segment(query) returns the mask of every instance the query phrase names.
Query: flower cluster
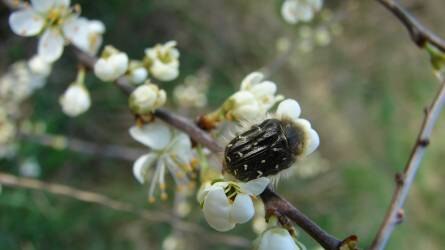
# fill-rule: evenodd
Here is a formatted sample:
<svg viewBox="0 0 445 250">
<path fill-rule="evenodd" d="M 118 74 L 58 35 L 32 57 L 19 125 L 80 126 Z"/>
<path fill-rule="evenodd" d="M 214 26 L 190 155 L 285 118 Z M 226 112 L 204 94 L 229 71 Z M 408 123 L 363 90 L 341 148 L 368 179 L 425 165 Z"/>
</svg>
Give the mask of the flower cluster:
<svg viewBox="0 0 445 250">
<path fill-rule="evenodd" d="M 105 30 L 104 25 L 99 21 L 91 21 L 85 18 L 79 16 L 79 6 L 70 7 L 70 0 L 47 0 L 43 1 L 33 0 L 30 6 L 26 5 L 19 10 L 11 14 L 9 18 L 9 23 L 14 33 L 23 36 L 40 36 L 38 46 L 38 55 L 44 60 L 48 62 L 53 62 L 59 59 L 63 52 L 67 40 L 88 53 L 95 54 L 102 41 L 102 35 Z"/>
<path fill-rule="evenodd" d="M 307 22 L 311 21 L 314 17 L 315 13 L 321 10 L 323 4 L 323 0 L 284 0 L 281 10 L 281 13 L 285 21 L 291 24 L 295 24 L 299 22 Z"/>
<path fill-rule="evenodd" d="M 164 44 L 158 44 L 152 48 L 145 49 L 145 56 L 141 61 L 135 60 L 129 60 L 127 54 L 118 50 L 110 45 L 106 46 L 97 62 L 96 63 L 94 69 L 96 76 L 103 81 L 113 81 L 123 76 L 132 84 L 142 84 L 150 75 L 158 80 L 163 81 L 171 81 L 178 77 L 179 73 L 179 52 L 175 47 L 177 42 L 173 41 L 170 41 Z"/>
<path fill-rule="evenodd" d="M 154 203 L 156 185 L 159 185 L 161 192 L 161 199 L 167 199 L 165 175 L 166 171 L 170 173 L 179 189 L 183 189 L 191 183 L 190 177 L 194 175 L 192 162 L 194 155 L 191 145 L 190 138 L 184 133 L 176 131 L 168 127 L 162 122 L 156 121 L 141 127 L 134 126 L 130 128 L 129 133 L 135 140 L 149 147 L 151 152 L 138 158 L 133 166 L 133 172 L 136 179 L 143 184 L 150 182 L 149 193 L 149 201 Z M 155 167 L 151 180 L 149 180 L 149 171 Z"/>
</svg>

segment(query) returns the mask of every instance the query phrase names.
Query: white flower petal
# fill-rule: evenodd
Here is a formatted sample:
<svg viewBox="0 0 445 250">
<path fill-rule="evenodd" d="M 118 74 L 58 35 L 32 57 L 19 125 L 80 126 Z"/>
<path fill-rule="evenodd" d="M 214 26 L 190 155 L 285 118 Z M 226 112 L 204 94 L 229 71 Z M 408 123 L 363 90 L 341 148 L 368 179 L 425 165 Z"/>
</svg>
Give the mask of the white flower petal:
<svg viewBox="0 0 445 250">
<path fill-rule="evenodd" d="M 251 73 L 245 77 L 241 83 L 241 90 L 248 90 L 254 85 L 255 85 L 260 82 L 264 77 L 264 75 L 262 73 L 258 72 L 253 72 Z"/>
<path fill-rule="evenodd" d="M 239 187 L 240 186 L 242 191 L 250 195 L 256 195 L 254 196 L 261 194 L 266 188 L 269 185 L 270 181 L 269 179 L 265 177 L 261 177 L 261 178 L 254 179 L 249 181 L 245 183 L 239 183 Z"/>
<path fill-rule="evenodd" d="M 233 222 L 240 223 L 244 223 L 248 221 L 254 216 L 255 212 L 254 206 L 252 200 L 250 196 L 246 194 L 238 194 L 235 199 L 230 212 L 230 218 Z"/>
<path fill-rule="evenodd" d="M 44 60 L 51 63 L 59 59 L 63 52 L 64 44 L 64 39 L 60 31 L 56 29 L 47 29 L 40 39 L 39 38 L 38 49 L 38 55 Z"/>
<path fill-rule="evenodd" d="M 277 109 L 276 114 L 281 118 L 287 117 L 293 120 L 297 120 L 301 113 L 301 109 L 300 106 L 297 101 L 296 101 L 292 99 L 286 99 L 280 103 Z"/>
<path fill-rule="evenodd" d="M 296 1 L 290 0 L 286 0 L 282 5 L 281 12 L 282 16 L 286 22 L 293 24 L 297 23 L 299 21 L 299 17 L 297 14 L 298 4 Z"/>
<path fill-rule="evenodd" d="M 155 150 L 160 150 L 165 148 L 171 139 L 171 130 L 164 124 L 160 122 L 153 122 L 142 127 L 132 126 L 129 131 L 131 136 L 137 141 Z"/>
<path fill-rule="evenodd" d="M 18 35 L 25 36 L 33 36 L 38 34 L 42 29 L 44 25 L 45 20 L 34 11 L 31 9 L 24 9 L 12 13 L 9 17 L 9 22 L 10 26 L 14 33 Z"/>
<path fill-rule="evenodd" d="M 309 133 L 308 144 L 304 153 L 306 154 L 304 155 L 308 155 L 315 151 L 318 147 L 320 143 L 319 135 L 318 134 L 314 129 L 311 129 L 307 132 Z"/>
<path fill-rule="evenodd" d="M 189 164 L 192 158 L 192 149 L 190 137 L 187 134 L 180 132 L 179 133 L 175 135 L 175 140 L 170 149 L 170 153 L 175 155 L 177 160 L 181 163 L 184 164 Z"/>
<path fill-rule="evenodd" d="M 32 8 L 41 13 L 47 12 L 48 11 L 54 6 L 55 2 L 55 0 L 31 0 L 31 4 Z"/>
<path fill-rule="evenodd" d="M 211 227 L 218 231 L 223 232 L 227 231 L 235 227 L 235 223 L 230 221 L 230 216 L 231 206 L 225 194 L 223 189 L 221 188 L 210 191 L 205 198 L 203 206 L 203 210 L 204 216 L 208 223 Z"/>
<path fill-rule="evenodd" d="M 261 98 L 266 96 L 270 96 L 271 101 L 273 100 L 273 96 L 274 96 L 277 90 L 277 87 L 275 83 L 270 81 L 264 81 L 252 87 L 252 89 L 250 90 L 256 97 Z"/>
<path fill-rule="evenodd" d="M 292 237 L 286 229 L 276 227 L 278 228 L 273 228 L 268 230 L 261 235 L 260 241 L 257 250 L 298 250 L 300 249 L 297 245 Z"/>
<path fill-rule="evenodd" d="M 153 153 L 149 153 L 140 157 L 134 162 L 133 169 L 133 173 L 136 179 L 142 184 L 146 182 L 146 175 L 148 170 L 154 163 L 157 158 L 157 155 Z"/>
<path fill-rule="evenodd" d="M 299 118 L 294 121 L 294 122 L 299 125 L 303 128 L 308 130 L 311 129 L 311 124 L 308 120 L 300 118 Z"/>
<path fill-rule="evenodd" d="M 53 0 L 55 1 L 55 5 L 59 6 L 63 6 L 68 7 L 70 6 L 70 0 Z"/>
</svg>

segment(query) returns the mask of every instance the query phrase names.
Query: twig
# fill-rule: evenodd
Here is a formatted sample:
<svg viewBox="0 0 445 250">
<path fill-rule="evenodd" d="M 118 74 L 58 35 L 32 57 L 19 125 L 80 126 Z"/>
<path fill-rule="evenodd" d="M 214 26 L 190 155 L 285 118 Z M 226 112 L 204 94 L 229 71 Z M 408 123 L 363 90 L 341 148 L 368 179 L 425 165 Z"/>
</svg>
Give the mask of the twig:
<svg viewBox="0 0 445 250">
<path fill-rule="evenodd" d="M 403 218 L 403 206 L 408 194 L 409 190 L 412 185 L 417 172 L 420 166 L 421 161 L 425 153 L 426 148 L 429 143 L 432 130 L 445 104 L 445 81 L 443 81 L 439 90 L 430 107 L 425 110 L 425 116 L 422 125 L 408 161 L 402 174 L 396 174 L 396 187 L 388 210 L 384 220 L 372 244 L 371 249 L 376 250 L 384 249 L 391 234 L 394 229 L 395 225 L 400 223 Z"/>
<path fill-rule="evenodd" d="M 138 208 L 130 204 L 120 201 L 112 199 L 104 195 L 89 191 L 86 191 L 64 185 L 49 183 L 30 178 L 20 177 L 0 172 L 0 184 L 7 186 L 17 187 L 42 191 L 71 198 L 85 202 L 97 204 L 117 211 L 124 212 L 136 215 L 150 222 L 159 222 L 171 224 L 182 231 L 196 233 L 201 235 L 206 234 L 207 239 L 234 246 L 241 247 L 247 247 L 250 243 L 245 239 L 238 236 L 215 234 L 209 234 L 203 229 L 197 225 L 179 220 L 174 220 L 171 214 L 163 212 L 156 212 Z"/>
<path fill-rule="evenodd" d="M 120 159 L 128 161 L 134 161 L 140 156 L 147 153 L 147 150 L 138 149 L 120 145 L 101 145 L 75 138 L 69 138 L 62 136 L 46 134 L 37 134 L 25 133 L 21 132 L 19 136 L 22 138 L 39 144 L 57 149 L 62 149 L 67 148 L 74 152 L 78 152 L 84 154 L 96 156 L 103 156 L 101 157 Z"/>
<path fill-rule="evenodd" d="M 423 48 L 427 41 L 433 45 L 443 52 L 445 52 L 445 41 L 434 33 L 424 26 L 402 6 L 397 1 L 393 0 L 377 0 L 398 18 L 408 31 L 413 41 L 418 47 Z"/>
</svg>

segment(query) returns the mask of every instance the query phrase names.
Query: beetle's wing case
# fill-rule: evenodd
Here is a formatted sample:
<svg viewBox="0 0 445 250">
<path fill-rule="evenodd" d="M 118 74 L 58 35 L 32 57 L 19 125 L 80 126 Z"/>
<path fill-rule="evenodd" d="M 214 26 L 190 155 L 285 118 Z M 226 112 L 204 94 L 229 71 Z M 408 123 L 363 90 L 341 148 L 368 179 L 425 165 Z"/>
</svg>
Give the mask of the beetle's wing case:
<svg viewBox="0 0 445 250">
<path fill-rule="evenodd" d="M 239 180 L 246 181 L 263 176 L 267 176 L 276 174 L 282 170 L 288 168 L 295 159 L 283 129 L 283 125 L 280 120 L 274 119 L 268 119 L 256 126 L 255 126 L 233 139 L 227 146 L 225 152 L 225 161 L 227 170 Z"/>
</svg>

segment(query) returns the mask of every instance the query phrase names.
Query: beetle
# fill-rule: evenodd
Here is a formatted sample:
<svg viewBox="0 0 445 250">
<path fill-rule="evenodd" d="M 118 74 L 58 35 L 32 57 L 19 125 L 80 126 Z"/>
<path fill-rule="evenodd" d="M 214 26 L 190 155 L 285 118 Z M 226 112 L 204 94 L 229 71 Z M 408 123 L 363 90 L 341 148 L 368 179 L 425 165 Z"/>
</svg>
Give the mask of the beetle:
<svg viewBox="0 0 445 250">
<path fill-rule="evenodd" d="M 264 120 L 261 124 L 253 126 L 249 129 L 232 139 L 227 145 L 224 152 L 224 166 L 225 170 L 239 180 L 243 181 L 247 181 L 265 176 L 275 175 L 291 166 L 296 161 L 297 157 L 303 150 L 304 139 L 305 135 L 302 129 L 296 126 L 290 121 L 271 118 Z"/>
</svg>

